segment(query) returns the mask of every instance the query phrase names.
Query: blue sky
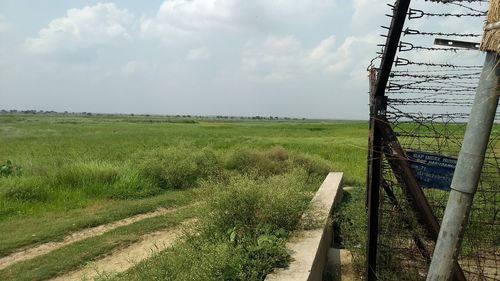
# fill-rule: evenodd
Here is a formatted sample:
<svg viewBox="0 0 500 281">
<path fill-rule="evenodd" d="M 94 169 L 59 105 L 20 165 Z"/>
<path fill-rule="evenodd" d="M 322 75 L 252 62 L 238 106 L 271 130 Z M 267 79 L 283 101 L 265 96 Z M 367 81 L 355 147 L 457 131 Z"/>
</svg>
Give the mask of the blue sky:
<svg viewBox="0 0 500 281">
<path fill-rule="evenodd" d="M 288 116 L 313 118 L 368 119 L 366 67 L 378 48 L 376 44 L 382 42 L 380 25 L 389 23 L 384 14 L 390 12 L 383 1 L 375 0 L 276 0 L 272 1 L 214 0 L 121 1 L 105 2 L 93 1 L 1 0 L 0 8 L 0 107 L 6 109 L 30 109 L 119 113 Z M 478 32 L 482 25 L 478 23 L 464 28 Z"/>
</svg>

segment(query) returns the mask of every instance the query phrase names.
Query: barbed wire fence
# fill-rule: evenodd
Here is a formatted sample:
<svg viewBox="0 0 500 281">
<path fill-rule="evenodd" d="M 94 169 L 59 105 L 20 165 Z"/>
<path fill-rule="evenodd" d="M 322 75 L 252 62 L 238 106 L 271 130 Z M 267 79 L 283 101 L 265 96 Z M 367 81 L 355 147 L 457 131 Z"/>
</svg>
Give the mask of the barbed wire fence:
<svg viewBox="0 0 500 281">
<path fill-rule="evenodd" d="M 449 193 L 450 169 L 443 169 L 443 162 L 448 163 L 452 173 L 462 143 L 466 125 L 481 73 L 483 57 L 478 50 L 482 26 L 480 22 L 486 15 L 487 1 L 434 1 L 412 0 L 418 7 L 401 8 L 401 1 L 388 5 L 391 27 L 381 27 L 389 32 L 383 37 L 397 37 L 396 44 L 388 38 L 377 57 L 382 60 L 380 67 L 376 68 L 373 60 L 369 67 L 372 81 L 370 102 L 371 108 L 369 170 L 367 192 L 367 204 L 369 215 L 369 229 L 368 240 L 367 267 L 369 280 L 425 280 L 441 219 L 445 209 Z M 458 263 L 454 268 L 454 280 L 500 280 L 500 125 L 498 110 L 491 135 L 479 185 L 475 195 L 469 221 L 461 246 Z M 426 170 L 431 163 L 430 158 L 440 162 L 435 174 Z M 463 27 L 464 32 L 459 32 L 445 23 L 450 19 Z M 397 27 L 398 17 L 401 22 L 401 11 L 405 12 L 402 26 Z M 396 49 L 393 60 L 388 53 L 388 48 Z M 385 87 L 376 84 L 384 82 L 383 75 L 388 75 Z M 432 44 L 440 39 L 446 46 Z M 425 24 L 431 17 L 437 24 Z M 383 73 L 389 64 L 393 65 L 388 73 Z M 477 26 L 471 26 L 471 19 L 476 19 Z M 383 136 L 376 134 L 377 129 Z M 400 30 L 398 36 L 393 35 Z M 377 179 L 378 172 L 382 176 Z"/>
</svg>

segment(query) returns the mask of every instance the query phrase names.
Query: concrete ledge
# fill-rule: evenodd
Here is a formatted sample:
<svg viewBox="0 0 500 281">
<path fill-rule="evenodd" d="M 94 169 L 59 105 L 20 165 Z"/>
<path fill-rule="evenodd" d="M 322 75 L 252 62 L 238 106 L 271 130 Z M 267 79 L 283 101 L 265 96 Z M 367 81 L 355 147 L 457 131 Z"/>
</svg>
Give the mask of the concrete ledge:
<svg viewBox="0 0 500 281">
<path fill-rule="evenodd" d="M 351 252 L 344 249 L 330 248 L 328 251 L 328 263 L 326 267 L 326 271 L 329 271 L 334 276 L 334 280 L 343 281 L 351 281 L 360 280 L 360 278 L 357 278 L 353 268 L 352 262 L 353 258 Z"/>
<path fill-rule="evenodd" d="M 286 245 L 293 259 L 288 268 L 284 269 L 277 269 L 268 275 L 265 280 L 270 281 L 299 281 L 311 281 L 322 280 L 323 272 L 327 262 L 328 251 L 331 247 L 333 236 L 332 229 L 329 219 L 334 207 L 339 203 L 342 198 L 342 181 L 343 173 L 329 173 L 312 200 L 310 208 L 313 208 L 315 217 L 321 224 L 317 229 L 299 231 Z"/>
</svg>

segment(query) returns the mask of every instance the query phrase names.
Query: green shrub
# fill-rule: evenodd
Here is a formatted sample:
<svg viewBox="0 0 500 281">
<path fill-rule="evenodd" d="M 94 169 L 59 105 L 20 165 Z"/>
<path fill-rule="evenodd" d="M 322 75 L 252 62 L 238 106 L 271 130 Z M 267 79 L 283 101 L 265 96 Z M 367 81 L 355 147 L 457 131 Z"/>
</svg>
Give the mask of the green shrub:
<svg viewBox="0 0 500 281">
<path fill-rule="evenodd" d="M 0 165 L 0 178 L 3 177 L 16 176 L 20 176 L 22 172 L 22 168 L 17 165 L 16 165 L 10 160 L 6 160 L 6 162 L 5 163 Z"/>
<path fill-rule="evenodd" d="M 307 172 L 308 182 L 317 181 L 321 182 L 325 177 L 328 173 L 332 171 L 332 167 L 330 163 L 323 159 L 316 156 L 302 154 L 298 154 L 293 156 L 292 161 L 295 166 L 299 166 L 303 168 Z"/>
<path fill-rule="evenodd" d="M 327 161 L 319 157 L 302 154 L 290 154 L 283 148 L 278 146 L 265 151 L 261 151 L 253 149 L 238 149 L 231 152 L 228 156 L 225 162 L 226 169 L 234 170 L 246 175 L 254 175 L 257 177 L 262 176 L 267 177 L 281 174 L 289 172 L 298 166 L 307 172 L 309 183 L 320 181 L 332 170 L 331 164 Z"/>
<path fill-rule="evenodd" d="M 145 161 L 142 164 L 140 168 L 140 174 L 144 176 L 152 182 L 153 184 L 162 189 L 181 189 L 194 186 L 199 175 L 196 163 L 192 153 L 183 149 L 166 149 L 156 151 Z"/>
<path fill-rule="evenodd" d="M 198 177 L 203 178 L 210 179 L 219 180 L 224 177 L 223 168 L 222 164 L 219 157 L 212 149 L 204 148 L 201 152 L 195 153 L 194 158 L 197 167 Z"/>
<path fill-rule="evenodd" d="M 274 160 L 272 161 L 283 162 L 289 159 L 289 154 L 284 148 L 280 146 L 277 146 L 272 148 L 268 151 L 266 153 L 270 159 Z"/>
<path fill-rule="evenodd" d="M 211 233 L 218 234 L 225 236 L 227 231 L 231 229 L 237 229 L 241 231 L 247 232 L 255 229 L 258 223 L 258 219 L 256 215 L 259 211 L 259 205 L 262 200 L 262 193 L 261 186 L 256 186 L 256 181 L 246 177 L 238 176 L 230 179 L 228 186 L 223 186 L 213 187 L 216 195 L 209 199 L 209 212 L 210 216 L 206 222 L 208 228 L 212 228 Z"/>
<path fill-rule="evenodd" d="M 243 174 L 261 176 L 267 177 L 283 173 L 289 170 L 289 164 L 286 160 L 288 159 L 288 153 L 282 148 L 278 147 L 267 151 L 261 151 L 253 149 L 238 149 L 230 153 L 227 158 L 225 163 L 225 167 L 231 170 L 235 170 Z"/>
<path fill-rule="evenodd" d="M 266 180 L 255 180 L 249 177 L 239 176 L 233 177 L 227 186 L 216 187 L 215 195 L 209 200 L 209 216 L 204 220 L 209 233 L 226 236 L 227 231 L 233 231 L 238 239 L 242 237 L 256 237 L 260 235 L 276 235 L 280 237 L 296 228 L 301 215 L 306 208 L 311 195 L 303 191 L 305 180 L 304 171 L 294 170 L 289 173 L 272 177 Z"/>
<path fill-rule="evenodd" d="M 209 281 L 230 280 L 239 280 L 235 278 L 242 270 L 239 265 L 240 260 L 241 250 L 235 249 L 232 244 L 228 242 L 210 243 L 194 238 L 169 249 L 157 256 L 151 259 L 148 263 L 144 263 L 138 266 L 130 275 L 125 277 L 124 280 L 169 280 L 186 281 L 205 280 Z"/>
<path fill-rule="evenodd" d="M 290 172 L 265 179 L 256 180 L 252 177 L 238 176 L 232 178 L 226 186 L 219 185 L 208 203 L 209 208 L 208 215 L 204 221 L 204 226 L 200 236 L 212 243 L 229 240 L 235 249 L 243 249 L 238 257 L 241 271 L 232 279 L 225 280 L 262 280 L 272 268 L 285 266 L 289 260 L 285 245 L 289 233 L 297 228 L 301 215 L 307 207 L 310 197 L 310 193 L 304 192 L 305 182 L 307 177 L 304 171 L 300 169 L 295 169 Z"/>
<path fill-rule="evenodd" d="M 273 230 L 285 229 L 287 231 L 291 231 L 295 229 L 303 212 L 307 207 L 312 194 L 303 191 L 305 187 L 306 175 L 303 170 L 295 169 L 289 173 L 273 177 L 268 182 L 262 195 L 261 202 L 259 202 L 259 209 L 258 218 L 261 223 L 272 226 Z"/>
<path fill-rule="evenodd" d="M 206 148 L 200 151 L 195 151 L 177 148 L 175 149 L 156 150 L 153 154 L 147 156 L 146 160 L 141 165 L 140 170 L 140 174 L 152 182 L 156 186 L 162 189 L 182 189 L 197 186 L 198 179 L 219 179 L 224 176 L 222 164 L 214 151 Z"/>
<path fill-rule="evenodd" d="M 210 242 L 193 237 L 177 245 L 154 257 L 147 262 L 141 264 L 122 279 L 126 280 L 162 280 L 193 281 L 202 280 L 210 281 L 231 280 L 252 281 L 263 280 L 273 266 L 285 265 L 289 259 L 284 246 L 285 240 L 270 236 L 263 236 L 250 244 L 236 244 L 226 240 L 221 240 L 214 242 Z"/>
</svg>

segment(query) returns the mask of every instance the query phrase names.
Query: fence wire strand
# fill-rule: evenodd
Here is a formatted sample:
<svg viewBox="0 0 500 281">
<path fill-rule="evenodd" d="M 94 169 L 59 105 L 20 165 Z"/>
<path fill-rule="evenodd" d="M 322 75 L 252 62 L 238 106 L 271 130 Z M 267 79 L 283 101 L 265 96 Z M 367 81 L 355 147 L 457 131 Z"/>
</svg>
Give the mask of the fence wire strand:
<svg viewBox="0 0 500 281">
<path fill-rule="evenodd" d="M 482 18 L 486 16 L 484 0 L 457 1 L 435 1 L 442 9 L 433 13 L 415 8 L 410 9 L 403 33 L 404 40 L 413 47 L 408 50 L 399 50 L 386 90 L 387 100 L 386 117 L 397 136 L 402 147 L 407 151 L 421 151 L 457 158 L 460 148 L 481 72 L 482 66 L 481 55 L 476 55 L 474 60 L 467 55 L 475 52 L 479 54 L 478 50 L 464 50 L 457 48 L 442 48 L 421 43 L 424 36 L 462 37 L 469 40 L 478 40 L 483 26 L 476 26 L 476 32 L 467 31 L 462 33 L 451 30 L 427 30 L 422 22 L 430 17 L 459 20 L 463 26 L 467 26 L 471 18 Z M 383 181 L 382 196 L 379 215 L 380 223 L 377 262 L 377 276 L 379 280 L 425 280 L 433 249 L 435 244 L 425 229 L 418 223 L 418 219 L 386 159 L 382 166 Z M 468 224 L 459 253 L 459 264 L 468 280 L 500 280 L 500 116 L 497 111 L 495 122 L 490 138 L 480 181 L 473 203 Z M 425 188 L 423 190 L 435 216 L 441 221 L 448 198 L 449 191 Z M 443 57 L 444 51 L 451 51 L 447 59 Z M 419 1 L 420 6 L 432 3 Z M 374 65 L 378 55 L 369 65 Z"/>
</svg>

